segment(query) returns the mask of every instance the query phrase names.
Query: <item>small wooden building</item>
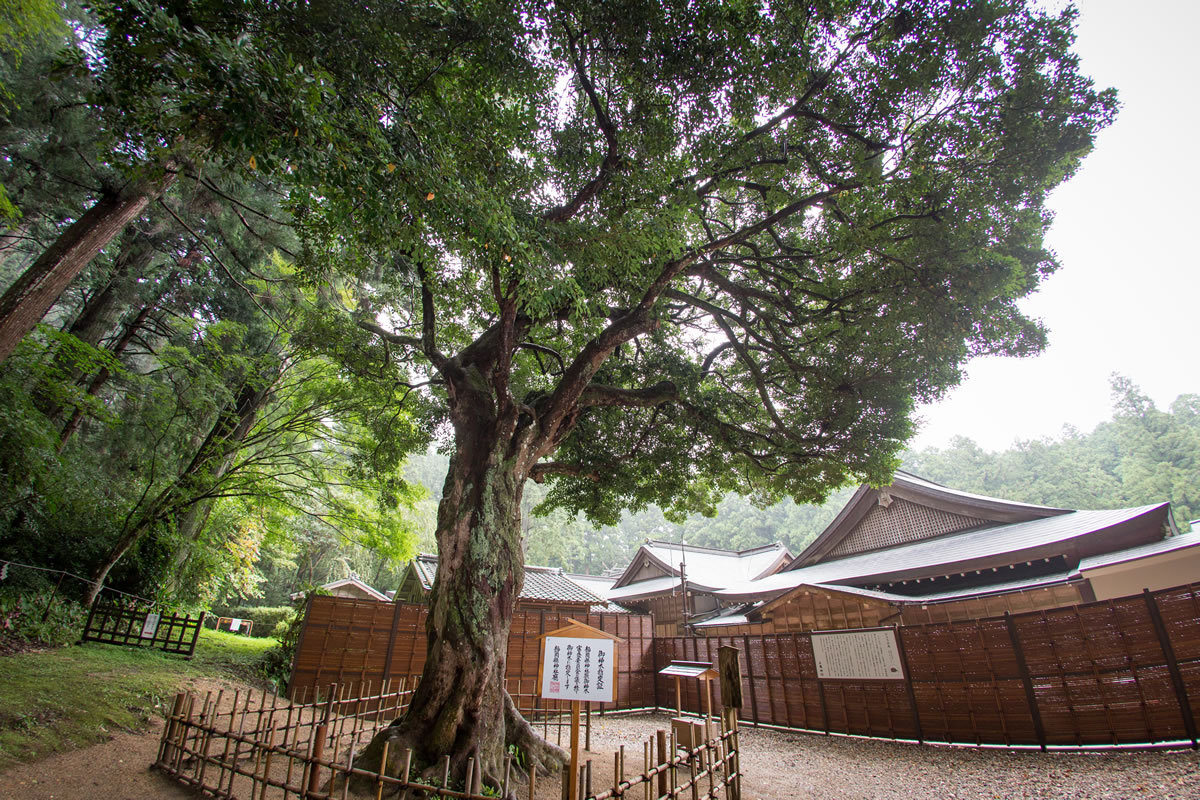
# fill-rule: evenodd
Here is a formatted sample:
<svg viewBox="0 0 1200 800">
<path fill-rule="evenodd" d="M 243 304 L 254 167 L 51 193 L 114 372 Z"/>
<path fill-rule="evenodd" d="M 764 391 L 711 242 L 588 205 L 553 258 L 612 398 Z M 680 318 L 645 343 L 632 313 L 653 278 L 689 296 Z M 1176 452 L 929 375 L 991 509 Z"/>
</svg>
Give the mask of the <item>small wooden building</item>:
<svg viewBox="0 0 1200 800">
<path fill-rule="evenodd" d="M 547 611 L 563 613 L 584 613 L 614 610 L 607 607 L 606 600 L 573 581 L 559 568 L 525 565 L 524 583 L 516 605 L 517 611 Z M 426 603 L 436 575 L 438 559 L 437 555 L 421 554 L 411 561 L 406 568 L 396 595 L 396 602 L 422 604 Z"/>
<path fill-rule="evenodd" d="M 372 600 L 384 602 L 391 602 L 391 597 L 375 589 L 363 581 L 355 574 L 351 573 L 348 577 L 324 584 L 320 588 L 333 596 L 364 600 Z M 297 599 L 304 593 L 296 593 L 291 596 L 293 600 Z"/>
<path fill-rule="evenodd" d="M 783 544 L 779 543 L 738 551 L 658 541 L 650 541 L 641 546 L 630 563 L 608 592 L 608 599 L 638 612 L 654 615 L 656 636 L 676 636 L 685 633 L 687 623 L 694 618 L 713 614 L 723 606 L 715 592 L 729 586 L 752 581 L 773 574 L 790 562 L 791 554 Z"/>
</svg>

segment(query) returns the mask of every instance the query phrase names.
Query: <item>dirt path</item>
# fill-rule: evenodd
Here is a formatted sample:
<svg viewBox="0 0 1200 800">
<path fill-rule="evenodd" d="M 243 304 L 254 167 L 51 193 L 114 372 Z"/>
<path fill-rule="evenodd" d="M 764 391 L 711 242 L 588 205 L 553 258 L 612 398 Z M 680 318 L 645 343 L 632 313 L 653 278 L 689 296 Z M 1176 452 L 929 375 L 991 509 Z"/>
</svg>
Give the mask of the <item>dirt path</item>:
<svg viewBox="0 0 1200 800">
<path fill-rule="evenodd" d="M 745 800 L 894 800 L 993 799 L 1058 800 L 1065 797 L 1080 800 L 1195 800 L 1200 797 L 1200 754 L 1190 750 L 1092 753 L 1039 753 L 924 746 L 743 728 L 742 757 Z M 156 719 L 145 734 L 119 734 L 104 744 L 53 756 L 0 773 L 0 800 L 195 800 L 199 795 L 148 768 L 156 757 L 163 722 Z M 610 716 L 594 721 L 591 751 L 584 756 L 593 760 L 593 787 L 598 790 L 612 784 L 613 751 L 624 743 L 627 753 L 627 775 L 641 771 L 641 741 L 668 722 L 665 716 Z M 558 776 L 539 781 L 538 800 L 558 800 Z M 234 685 L 198 680 L 189 687 L 198 694 L 225 688 L 228 695 Z M 639 786 L 630 796 L 643 797 Z"/>
<path fill-rule="evenodd" d="M 0 774 L 0 800 L 197 800 L 194 792 L 166 778 L 149 767 L 156 760 L 163 723 L 162 718 L 154 717 L 147 732 L 115 734 L 109 741 L 87 748 L 54 754 L 29 764 L 19 765 Z M 235 684 L 202 679 L 195 679 L 181 687 L 204 695 L 207 691 L 234 690 Z"/>
</svg>

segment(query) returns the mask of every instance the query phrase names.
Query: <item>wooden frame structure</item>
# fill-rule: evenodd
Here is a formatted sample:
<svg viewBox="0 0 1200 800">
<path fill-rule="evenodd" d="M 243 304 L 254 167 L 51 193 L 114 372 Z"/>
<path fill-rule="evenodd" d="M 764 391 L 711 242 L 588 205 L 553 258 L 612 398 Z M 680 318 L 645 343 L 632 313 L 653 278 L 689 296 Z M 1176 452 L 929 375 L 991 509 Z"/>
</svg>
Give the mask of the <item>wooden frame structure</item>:
<svg viewBox="0 0 1200 800">
<path fill-rule="evenodd" d="M 156 612 L 151 607 L 125 606 L 98 600 L 91 608 L 80 641 L 138 647 L 149 647 L 192 658 L 205 616 L 204 611 L 197 617 L 185 614 Z"/>
</svg>

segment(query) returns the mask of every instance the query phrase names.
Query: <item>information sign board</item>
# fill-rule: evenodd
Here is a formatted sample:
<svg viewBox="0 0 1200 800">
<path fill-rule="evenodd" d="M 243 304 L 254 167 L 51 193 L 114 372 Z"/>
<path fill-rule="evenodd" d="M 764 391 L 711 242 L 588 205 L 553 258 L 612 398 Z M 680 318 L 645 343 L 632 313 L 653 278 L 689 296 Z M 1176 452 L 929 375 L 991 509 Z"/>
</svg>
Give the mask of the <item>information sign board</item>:
<svg viewBox="0 0 1200 800">
<path fill-rule="evenodd" d="M 610 639 L 546 636 L 542 668 L 541 698 L 550 699 L 601 702 L 613 702 L 613 692 L 615 676 L 615 641 Z"/>
<path fill-rule="evenodd" d="M 148 613 L 143 623 L 142 629 L 140 634 L 140 638 L 147 639 L 152 639 L 155 637 L 160 620 L 160 613 Z"/>
<path fill-rule="evenodd" d="M 865 679 L 869 680 L 886 679 L 905 679 L 894 628 L 830 632 L 812 632 L 811 639 L 818 679 Z"/>
</svg>

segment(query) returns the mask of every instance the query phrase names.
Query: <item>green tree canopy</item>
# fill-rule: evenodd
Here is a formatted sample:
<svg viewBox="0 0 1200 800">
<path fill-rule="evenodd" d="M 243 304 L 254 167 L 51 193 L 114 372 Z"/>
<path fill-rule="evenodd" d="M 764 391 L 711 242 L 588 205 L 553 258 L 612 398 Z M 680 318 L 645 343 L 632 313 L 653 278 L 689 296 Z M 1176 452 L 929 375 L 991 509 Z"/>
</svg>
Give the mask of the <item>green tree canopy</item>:
<svg viewBox="0 0 1200 800">
<path fill-rule="evenodd" d="M 1046 13 L 1025 2 L 645 0 L 386 2 L 229 3 L 133 0 L 96 6 L 107 32 L 97 64 L 98 99 L 112 137 L 145 174 L 115 197 L 104 197 L 70 230 L 76 257 L 41 256 L 0 303 L 0 356 L 28 327 L 27 296 L 54 294 L 106 230 L 119 228 L 181 175 L 210 163 L 275 182 L 301 240 L 296 267 L 320 298 L 295 340 L 332 356 L 345 371 L 393 396 L 398 415 L 423 423 L 408 447 L 440 437 L 452 454 L 438 512 L 439 572 L 431 600 L 429 658 L 404 722 L 387 730 L 395 754 L 409 747 L 423 766 L 450 752 L 456 774 L 472 758 L 496 780 L 507 743 L 523 748 L 534 764 L 562 757 L 522 720 L 502 686 L 510 611 L 523 581 L 520 512 L 525 481 L 550 482 L 546 504 L 612 524 L 622 508 L 661 507 L 671 519 L 707 510 L 730 490 L 760 500 L 816 501 L 850 480 L 887 481 L 911 428 L 912 405 L 939 397 L 971 354 L 1028 354 L 1042 347 L 1045 332 L 1016 307 L 1056 265 L 1043 243 L 1047 193 L 1073 171 L 1115 109 L 1114 95 L 1093 89 L 1070 50 L 1074 12 Z M 362 757 L 378 761 L 378 741 Z"/>
</svg>

